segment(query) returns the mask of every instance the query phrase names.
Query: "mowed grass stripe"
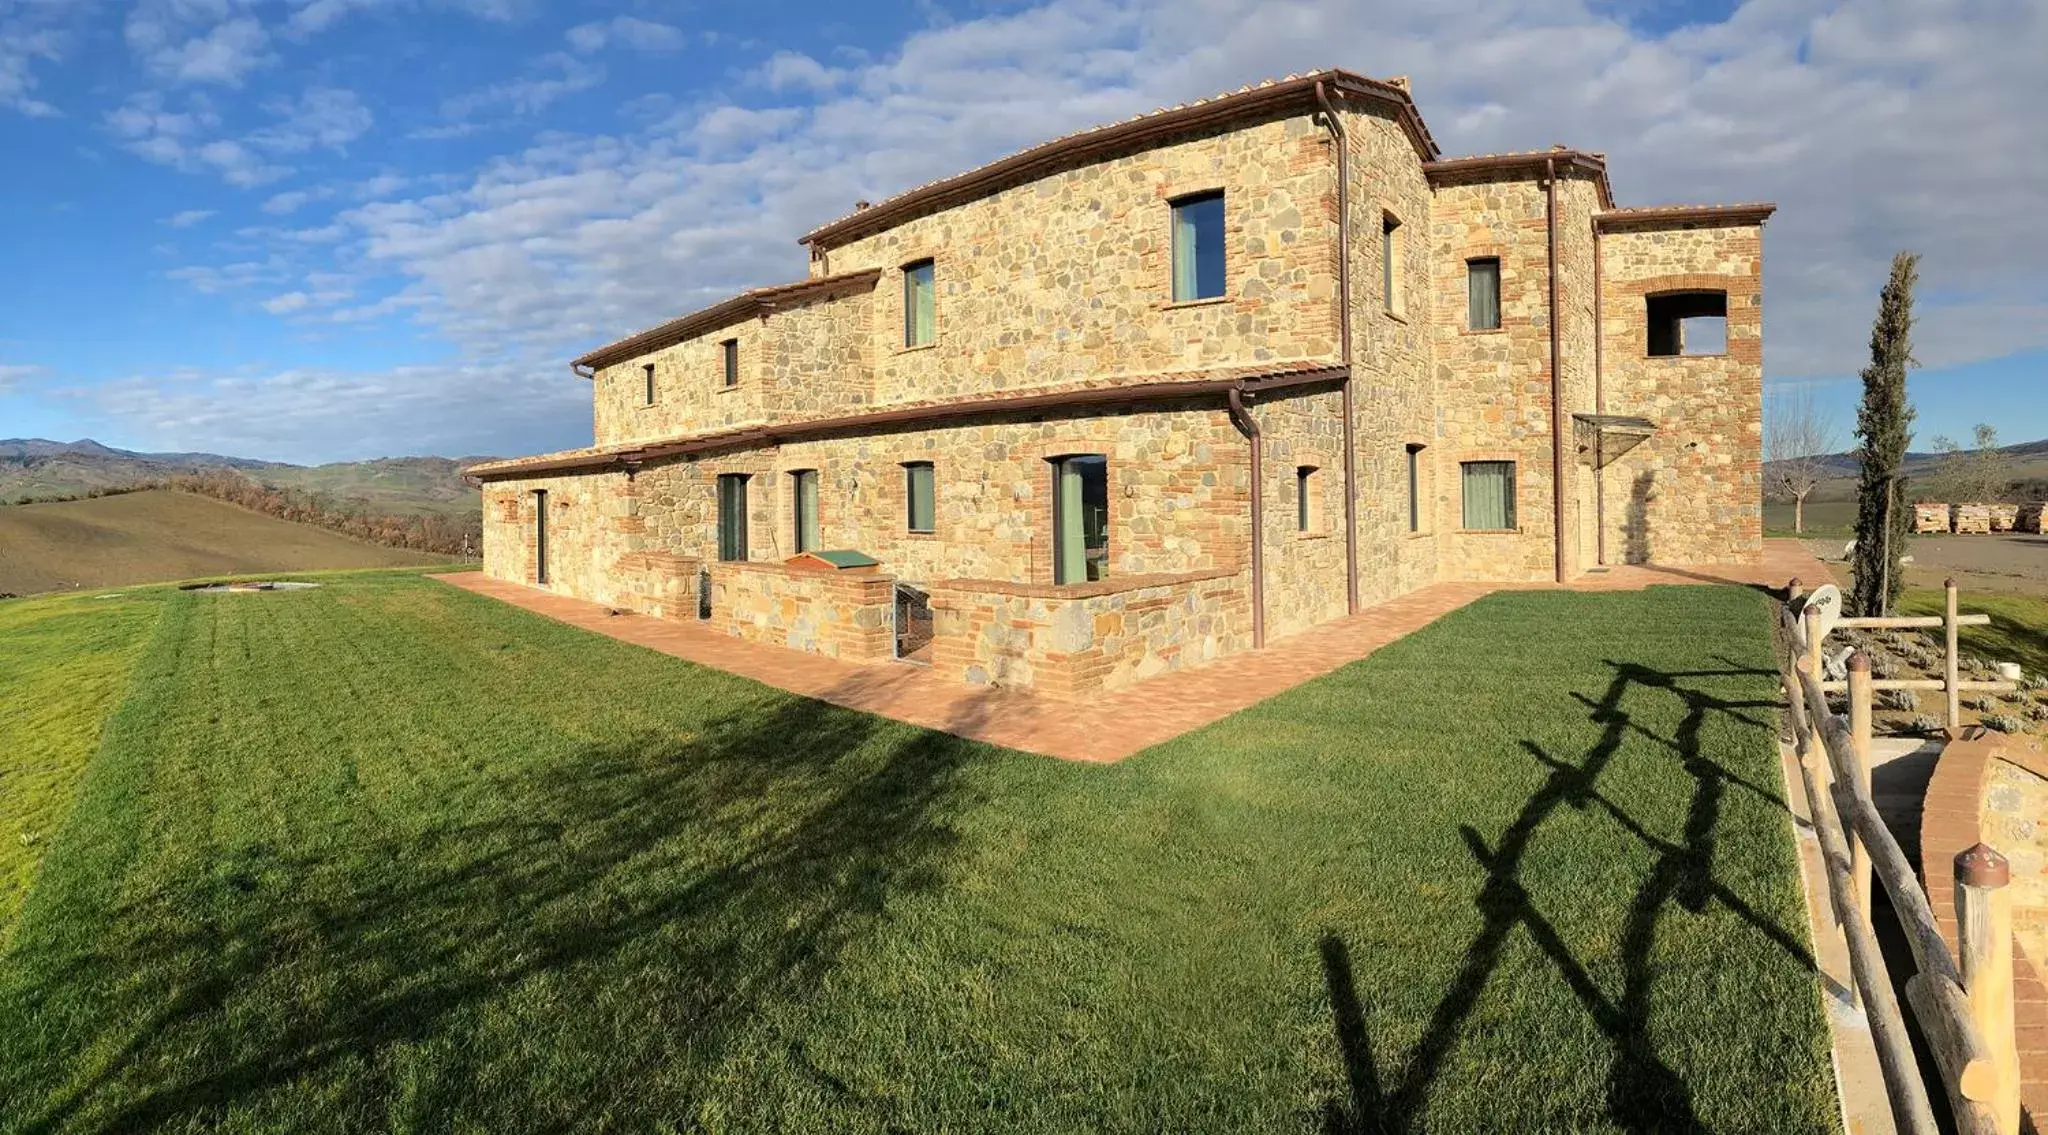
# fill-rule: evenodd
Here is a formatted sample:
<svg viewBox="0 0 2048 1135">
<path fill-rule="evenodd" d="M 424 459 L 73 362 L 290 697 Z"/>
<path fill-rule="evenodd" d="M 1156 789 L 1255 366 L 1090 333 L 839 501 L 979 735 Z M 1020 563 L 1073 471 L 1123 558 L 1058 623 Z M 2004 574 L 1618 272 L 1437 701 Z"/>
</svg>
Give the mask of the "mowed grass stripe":
<svg viewBox="0 0 2048 1135">
<path fill-rule="evenodd" d="M 0 946 L 10 937 L 15 916 L 54 837 L 70 813 L 79 780 L 99 742 L 101 725 L 121 699 L 158 616 L 154 597 L 62 598 L 0 602 Z"/>
<path fill-rule="evenodd" d="M 417 577 L 350 576 L 310 593 L 173 599 L 0 972 L 0 1089 L 7 1130 L 1342 1130 L 1387 1123 L 1419 1129 L 1822 1129 L 1833 1119 L 1830 1077 L 1777 776 L 1766 610 L 1744 591 L 1686 588 L 1619 596 L 1497 595 L 1354 665 L 1114 767 L 1065 765 L 845 711 L 568 628 Z"/>
</svg>

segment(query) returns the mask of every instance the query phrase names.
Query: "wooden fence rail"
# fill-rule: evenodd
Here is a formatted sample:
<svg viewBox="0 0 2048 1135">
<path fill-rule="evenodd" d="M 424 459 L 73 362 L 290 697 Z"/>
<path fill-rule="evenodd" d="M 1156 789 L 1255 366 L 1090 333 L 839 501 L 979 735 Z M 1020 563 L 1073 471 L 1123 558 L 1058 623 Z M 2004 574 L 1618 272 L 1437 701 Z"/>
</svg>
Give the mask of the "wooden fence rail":
<svg viewBox="0 0 2048 1135">
<path fill-rule="evenodd" d="M 1900 1131 L 1926 1135 L 1937 1131 L 1927 1087 L 1920 1077 L 1900 1006 L 1869 921 L 1873 875 L 1883 886 L 1911 949 L 1915 972 L 1905 983 L 1906 999 L 1935 1057 L 1957 1130 L 1964 1135 L 2017 1135 L 2019 1128 L 2019 1073 L 2013 1021 L 2012 917 L 2005 860 L 1982 843 L 1960 854 L 1955 864 L 1962 963 L 1951 954 L 1908 858 L 1884 823 L 1870 792 L 1872 679 L 1868 657 L 1859 652 L 1849 661 L 1849 714 L 1839 717 L 1829 710 L 1818 664 L 1821 642 L 1816 610 L 1801 615 L 1788 603 L 1782 617 L 1789 648 L 1781 666 L 1798 763 L 1826 869 L 1831 907 L 1848 945 L 1855 998 L 1866 1010 L 1893 1114 Z M 1955 702 L 1953 630 L 1959 623 L 1952 580 L 1945 626 L 1951 631 L 1947 692 Z M 1801 597 L 1796 579 L 1790 591 L 1795 602 Z"/>
</svg>

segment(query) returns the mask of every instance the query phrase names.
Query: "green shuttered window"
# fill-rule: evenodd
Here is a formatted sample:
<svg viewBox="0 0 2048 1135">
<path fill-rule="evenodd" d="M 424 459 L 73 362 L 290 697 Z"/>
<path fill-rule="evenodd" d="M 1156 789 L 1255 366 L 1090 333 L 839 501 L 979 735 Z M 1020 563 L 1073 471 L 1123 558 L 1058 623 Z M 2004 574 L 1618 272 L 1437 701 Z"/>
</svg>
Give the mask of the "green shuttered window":
<svg viewBox="0 0 2048 1135">
<path fill-rule="evenodd" d="M 818 492 L 819 478 L 817 470 L 801 470 L 792 473 L 792 491 L 794 518 L 794 551 L 799 554 L 818 550 L 820 546 L 819 527 L 819 501 Z"/>
<path fill-rule="evenodd" d="M 935 467 L 926 461 L 905 464 L 906 492 L 908 505 L 907 528 L 913 532 L 935 532 Z"/>
<path fill-rule="evenodd" d="M 928 260 L 904 266 L 904 342 L 906 347 L 924 346 L 933 342 L 935 327 L 935 282 L 934 263 Z"/>
<path fill-rule="evenodd" d="M 1516 527 L 1515 506 L 1515 464 L 1508 461 L 1483 461 L 1462 463 L 1462 526 L 1468 530 L 1508 530 Z"/>
</svg>

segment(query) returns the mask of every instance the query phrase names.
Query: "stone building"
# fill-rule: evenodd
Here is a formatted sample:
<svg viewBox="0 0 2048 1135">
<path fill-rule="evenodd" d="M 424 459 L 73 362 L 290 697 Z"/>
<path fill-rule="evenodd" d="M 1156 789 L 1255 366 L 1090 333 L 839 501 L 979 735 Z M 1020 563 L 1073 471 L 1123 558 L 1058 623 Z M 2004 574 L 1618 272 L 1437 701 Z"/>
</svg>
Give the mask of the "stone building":
<svg viewBox="0 0 2048 1135">
<path fill-rule="evenodd" d="M 807 233 L 808 278 L 743 294 L 589 352 L 573 364 L 594 389 L 594 447 L 482 465 L 487 573 L 666 619 L 702 619 L 735 636 L 859 661 L 908 656 L 955 678 L 1076 698 L 1253 647 L 1439 580 L 1564 581 L 1611 563 L 1746 563 L 1760 556 L 1761 233 L 1770 205 L 1616 208 L 1601 154 L 1570 150 L 1444 158 L 1401 81 L 1332 70 L 1261 85 L 1062 138 L 855 211 Z"/>
</svg>

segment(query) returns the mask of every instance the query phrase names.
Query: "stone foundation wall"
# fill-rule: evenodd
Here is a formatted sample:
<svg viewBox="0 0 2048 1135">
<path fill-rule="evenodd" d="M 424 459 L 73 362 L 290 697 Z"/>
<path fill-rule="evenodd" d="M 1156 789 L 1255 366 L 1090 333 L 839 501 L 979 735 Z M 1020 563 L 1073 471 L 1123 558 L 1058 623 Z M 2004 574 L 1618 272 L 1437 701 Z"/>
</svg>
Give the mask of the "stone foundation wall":
<svg viewBox="0 0 2048 1135">
<path fill-rule="evenodd" d="M 1761 226 L 1691 222 L 1674 226 L 1602 234 L 1604 372 L 1608 413 L 1644 416 L 1656 424 L 1656 433 L 1603 470 L 1610 562 L 1753 563 L 1762 555 L 1762 345 Z M 1677 290 L 1718 290 L 1727 292 L 1727 349 L 1721 356 L 1648 357 L 1646 296 Z"/>
<path fill-rule="evenodd" d="M 490 577 L 537 586 L 536 489 L 548 492 L 548 589 L 563 595 L 661 617 L 694 618 L 697 605 L 700 558 L 678 554 L 648 540 L 639 513 L 638 486 L 623 473 L 487 482 L 483 494 L 483 569 Z"/>
<path fill-rule="evenodd" d="M 893 656 L 892 619 L 894 579 L 868 571 L 831 571 L 769 563 L 717 563 L 710 567 L 712 627 L 745 640 L 856 662 L 879 661 Z"/>
<path fill-rule="evenodd" d="M 1028 688 L 1045 695 L 1069 700 L 1124 688 L 1144 679 L 1249 649 L 1251 624 L 1248 573 L 1234 571 L 1152 576 L 1068 587 L 1047 587 L 982 580 L 957 580 L 933 585 L 930 596 L 934 620 L 933 668 L 941 676 L 970 684 Z"/>
</svg>

